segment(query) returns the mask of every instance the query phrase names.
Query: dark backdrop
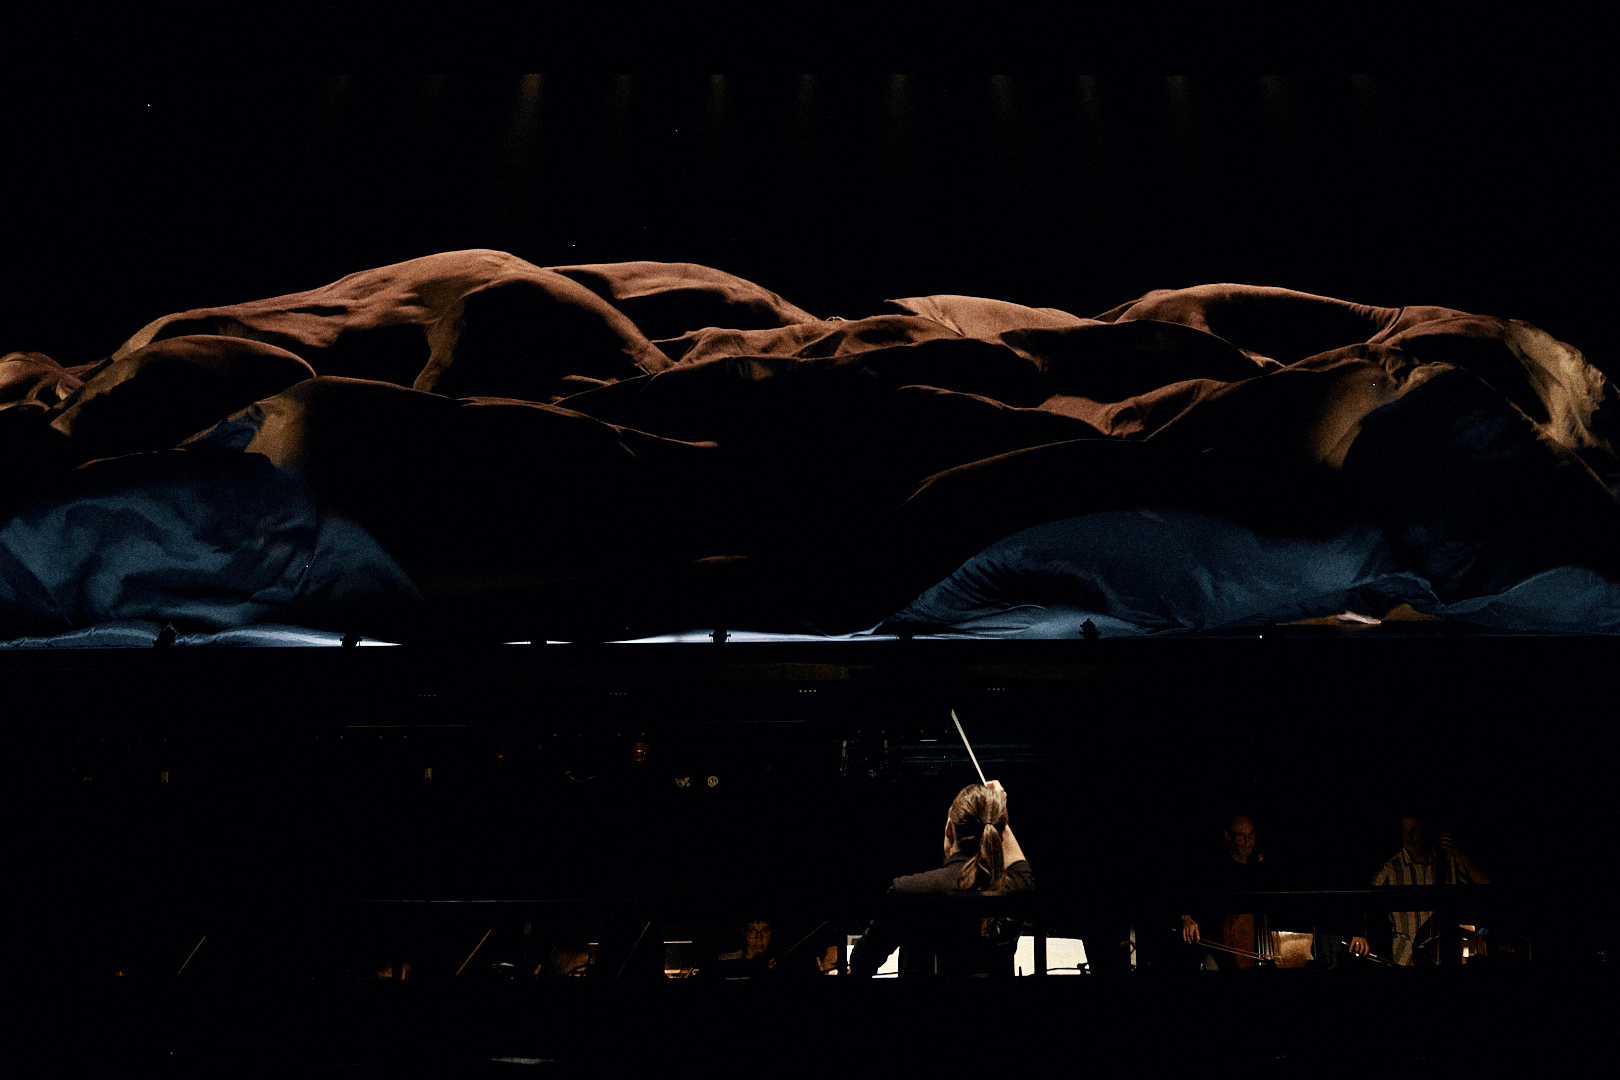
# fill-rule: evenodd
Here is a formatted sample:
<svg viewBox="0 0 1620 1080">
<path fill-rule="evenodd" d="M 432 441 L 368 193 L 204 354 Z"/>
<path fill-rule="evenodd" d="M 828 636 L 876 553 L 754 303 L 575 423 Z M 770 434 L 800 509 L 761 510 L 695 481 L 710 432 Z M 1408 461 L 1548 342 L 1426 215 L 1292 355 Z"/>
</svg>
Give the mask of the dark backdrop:
<svg viewBox="0 0 1620 1080">
<path fill-rule="evenodd" d="M 359 76 L 44 78 L 9 87 L 1 108 L 7 217 L 0 348 L 35 348 L 69 363 L 97 359 L 154 316 L 189 307 L 237 302 L 314 287 L 356 270 L 456 247 L 498 247 L 542 265 L 644 259 L 702 262 L 754 279 L 818 314 L 867 315 L 887 297 L 944 292 L 982 294 L 1093 315 L 1150 289 L 1222 281 L 1285 286 L 1375 304 L 1429 303 L 1531 320 L 1613 370 L 1614 336 L 1607 323 L 1614 217 L 1605 168 L 1615 93 L 1595 78 L 1517 72 L 1447 76 L 738 75 Z"/>
</svg>

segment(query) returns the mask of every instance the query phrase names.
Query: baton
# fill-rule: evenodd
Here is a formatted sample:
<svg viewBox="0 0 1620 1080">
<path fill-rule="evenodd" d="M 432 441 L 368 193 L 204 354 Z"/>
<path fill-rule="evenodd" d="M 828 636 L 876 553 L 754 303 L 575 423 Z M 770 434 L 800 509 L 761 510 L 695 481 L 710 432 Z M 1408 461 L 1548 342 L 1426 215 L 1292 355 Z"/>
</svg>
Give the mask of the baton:
<svg viewBox="0 0 1620 1080">
<path fill-rule="evenodd" d="M 969 743 L 959 719 L 952 708 L 951 715 L 969 755 L 979 776 L 982 784 L 987 785 L 983 772 Z"/>
</svg>

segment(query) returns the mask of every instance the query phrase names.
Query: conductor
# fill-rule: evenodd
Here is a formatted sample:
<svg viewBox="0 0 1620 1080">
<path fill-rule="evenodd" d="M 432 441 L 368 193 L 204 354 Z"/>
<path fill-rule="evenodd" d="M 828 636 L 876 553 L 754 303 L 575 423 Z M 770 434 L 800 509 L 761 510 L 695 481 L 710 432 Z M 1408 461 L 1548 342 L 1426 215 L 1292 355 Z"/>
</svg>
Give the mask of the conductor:
<svg viewBox="0 0 1620 1080">
<path fill-rule="evenodd" d="M 879 915 L 856 944 L 850 959 L 851 975 L 870 977 L 899 946 L 903 974 L 931 974 L 965 976 L 1012 976 L 1018 925 L 1010 919 L 952 910 L 947 903 L 920 905 L 917 910 Z M 965 786 L 950 804 L 943 832 L 944 863 L 936 870 L 895 878 L 888 894 L 935 895 L 1006 895 L 1032 891 L 1034 884 L 1031 868 L 1009 825 L 1006 791 L 997 780 Z"/>
</svg>

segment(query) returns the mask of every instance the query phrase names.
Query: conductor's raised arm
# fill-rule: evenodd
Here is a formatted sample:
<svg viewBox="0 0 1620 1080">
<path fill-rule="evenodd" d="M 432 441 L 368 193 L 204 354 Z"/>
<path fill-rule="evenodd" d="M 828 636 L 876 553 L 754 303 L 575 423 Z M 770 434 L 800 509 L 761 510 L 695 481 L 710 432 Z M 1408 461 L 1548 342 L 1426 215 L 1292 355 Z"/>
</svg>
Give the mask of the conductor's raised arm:
<svg viewBox="0 0 1620 1080">
<path fill-rule="evenodd" d="M 1019 861 L 1028 861 L 1018 842 L 1010 826 L 1010 816 L 1001 828 L 1004 865 L 1010 866 Z M 985 786 L 992 791 L 1001 794 L 1004 805 L 1010 806 L 1005 789 L 998 780 L 988 780 Z"/>
</svg>

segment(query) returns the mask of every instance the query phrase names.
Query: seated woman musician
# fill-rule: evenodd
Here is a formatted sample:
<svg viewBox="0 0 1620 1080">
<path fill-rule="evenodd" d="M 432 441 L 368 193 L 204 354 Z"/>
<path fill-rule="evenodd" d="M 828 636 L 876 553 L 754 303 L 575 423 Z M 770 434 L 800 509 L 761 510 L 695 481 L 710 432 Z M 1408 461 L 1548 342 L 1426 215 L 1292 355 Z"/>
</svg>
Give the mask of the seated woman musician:
<svg viewBox="0 0 1620 1080">
<path fill-rule="evenodd" d="M 773 927 L 768 920 L 755 918 L 744 922 L 740 927 L 744 948 L 719 954 L 715 964 L 708 970 L 722 973 L 729 978 L 747 978 L 766 974 L 776 969 L 778 956 L 773 947 Z"/>
<path fill-rule="evenodd" d="M 850 958 L 851 975 L 873 976 L 897 947 L 901 949 L 901 973 L 967 976 L 1012 976 L 1018 921 L 1002 917 L 984 917 L 983 912 L 954 912 L 945 910 L 888 912 L 876 917 L 856 944 Z M 944 862 L 938 869 L 894 879 L 888 894 L 937 895 L 1007 895 L 1031 891 L 1034 887 L 1032 870 L 1008 823 L 1007 793 L 997 780 L 963 787 L 949 807 L 943 838 Z"/>
</svg>

